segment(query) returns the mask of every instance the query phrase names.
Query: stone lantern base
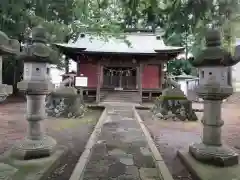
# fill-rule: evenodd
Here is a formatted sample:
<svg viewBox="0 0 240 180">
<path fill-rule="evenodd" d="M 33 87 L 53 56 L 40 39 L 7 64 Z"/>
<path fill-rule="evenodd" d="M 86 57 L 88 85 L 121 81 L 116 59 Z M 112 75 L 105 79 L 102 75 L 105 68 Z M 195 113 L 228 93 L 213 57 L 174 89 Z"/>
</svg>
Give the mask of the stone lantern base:
<svg viewBox="0 0 240 180">
<path fill-rule="evenodd" d="M 194 158 L 204 163 L 211 164 L 217 166 L 224 167 L 236 165 L 238 164 L 238 155 L 235 151 L 228 147 L 224 145 L 225 146 L 211 146 L 200 143 L 198 144 L 197 143 L 190 145 L 189 150 L 189 151 Z"/>
<path fill-rule="evenodd" d="M 26 138 L 16 143 L 11 150 L 11 156 L 14 158 L 21 160 L 26 160 L 42 158 L 47 157 L 54 153 L 55 152 L 57 143 L 52 137 L 48 136 L 45 136 L 41 139 L 37 140 L 33 140 Z"/>
</svg>

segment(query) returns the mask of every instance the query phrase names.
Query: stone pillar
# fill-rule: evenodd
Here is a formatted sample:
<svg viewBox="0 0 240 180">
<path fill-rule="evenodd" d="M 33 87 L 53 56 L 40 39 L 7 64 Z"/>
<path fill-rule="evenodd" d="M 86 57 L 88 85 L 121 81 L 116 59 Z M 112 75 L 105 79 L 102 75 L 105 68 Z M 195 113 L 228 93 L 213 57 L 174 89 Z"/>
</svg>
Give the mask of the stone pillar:
<svg viewBox="0 0 240 180">
<path fill-rule="evenodd" d="M 224 123 L 221 118 L 221 112 L 222 106 L 221 108 L 222 101 L 220 100 L 205 100 L 204 103 L 204 117 L 202 121 L 203 125 L 203 143 L 207 145 L 220 146 L 222 145 L 221 136 L 221 128 Z"/>
<path fill-rule="evenodd" d="M 28 139 L 33 140 L 40 140 L 43 138 L 45 131 L 44 133 L 44 128 L 42 123 L 41 121 L 46 118 L 45 109 L 45 101 L 46 95 L 33 95 L 27 94 L 26 99 L 27 97 L 27 108 L 26 117 L 29 123 L 28 134 Z"/>
<path fill-rule="evenodd" d="M 41 158 L 50 156 L 55 150 L 56 145 L 56 141 L 51 137 L 46 135 L 42 122 L 46 117 L 45 107 L 45 103 L 46 95 L 53 91 L 54 86 L 49 79 L 47 72 L 47 68 L 49 67 L 49 63 L 51 63 L 56 56 L 55 52 L 47 46 L 47 34 L 44 28 L 40 26 L 33 29 L 32 34 L 33 44 L 29 45 L 27 49 L 19 56 L 19 60 L 24 60 L 24 77 L 23 81 L 19 82 L 18 85 L 19 90 L 26 92 L 27 102 L 27 107 L 26 118 L 28 122 L 28 135 L 24 139 L 20 141 L 15 144 L 11 151 L 11 155 L 17 159 L 24 160 Z"/>
<path fill-rule="evenodd" d="M 96 103 L 100 103 L 100 95 L 101 81 L 101 66 L 100 62 L 98 62 L 97 67 L 97 84 L 96 99 Z"/>
</svg>

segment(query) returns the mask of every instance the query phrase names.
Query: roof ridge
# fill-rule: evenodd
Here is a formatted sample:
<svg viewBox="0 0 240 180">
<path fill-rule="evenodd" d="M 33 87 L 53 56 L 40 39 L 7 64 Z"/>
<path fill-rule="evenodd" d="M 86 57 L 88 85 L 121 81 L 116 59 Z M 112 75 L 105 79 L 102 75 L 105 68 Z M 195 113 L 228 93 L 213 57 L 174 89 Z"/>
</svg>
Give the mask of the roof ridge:
<svg viewBox="0 0 240 180">
<path fill-rule="evenodd" d="M 123 33 L 119 33 L 119 35 L 131 35 L 146 36 L 158 36 L 156 34 L 148 32 L 121 32 Z M 80 33 L 80 35 L 81 37 L 81 34 L 94 35 L 92 36 L 97 35 L 97 33 L 89 32 L 83 32 L 85 33 Z M 114 35 L 114 33 L 102 33 L 105 35 Z"/>
</svg>

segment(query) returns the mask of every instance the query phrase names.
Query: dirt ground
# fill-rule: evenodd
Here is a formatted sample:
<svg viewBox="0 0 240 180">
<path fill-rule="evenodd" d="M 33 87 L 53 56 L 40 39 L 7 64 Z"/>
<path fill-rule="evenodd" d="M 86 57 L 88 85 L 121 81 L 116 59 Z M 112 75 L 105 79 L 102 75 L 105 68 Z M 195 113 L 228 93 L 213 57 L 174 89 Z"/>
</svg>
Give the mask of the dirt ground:
<svg viewBox="0 0 240 180">
<path fill-rule="evenodd" d="M 55 170 L 48 178 L 50 180 L 56 180 L 54 179 L 63 180 L 68 180 L 72 172 L 75 165 L 84 149 L 85 145 L 89 138 L 97 121 L 101 114 L 101 110 L 93 110 L 86 113 L 85 118 L 81 119 L 49 119 L 44 121 L 44 125 L 48 134 L 56 139 L 59 145 L 63 145 L 68 147 L 68 151 L 63 160 L 61 160 L 60 164 Z M 26 135 L 27 127 L 27 122 L 24 117 L 25 113 L 25 103 L 19 102 L 15 103 L 11 102 L 6 104 L 0 104 L 0 152 L 1 154 L 11 147 L 16 140 L 20 140 Z"/>
<path fill-rule="evenodd" d="M 185 122 L 163 121 L 153 121 L 151 117 L 153 115 L 147 110 L 139 110 L 141 116 L 153 137 L 158 148 L 164 159 L 164 160 L 173 176 L 175 180 L 194 180 L 189 173 L 181 163 L 179 159 L 175 156 L 178 149 L 187 148 L 193 142 L 197 142 L 201 141 L 201 137 L 202 125 L 200 121 L 202 116 L 202 112 L 197 114 L 200 120 L 197 122 Z M 229 145 L 229 146 L 237 148 L 236 151 L 240 154 L 239 146 L 240 148 L 240 112 L 239 110 L 240 104 L 224 104 L 222 110 L 222 118 L 225 123 L 223 127 L 223 141 Z M 203 105 L 201 104 L 194 104 L 195 108 Z"/>
</svg>

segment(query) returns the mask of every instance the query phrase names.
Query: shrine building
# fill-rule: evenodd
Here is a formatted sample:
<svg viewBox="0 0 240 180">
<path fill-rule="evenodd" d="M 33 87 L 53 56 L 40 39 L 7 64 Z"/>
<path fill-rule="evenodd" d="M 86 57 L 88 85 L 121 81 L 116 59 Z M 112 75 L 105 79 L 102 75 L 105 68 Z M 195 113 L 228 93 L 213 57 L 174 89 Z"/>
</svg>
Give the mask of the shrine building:
<svg viewBox="0 0 240 180">
<path fill-rule="evenodd" d="M 160 34 L 146 31 L 136 31 L 134 32 L 127 32 L 123 34 L 125 38 L 124 39 L 120 38 L 110 37 L 106 40 L 103 38 L 97 37 L 87 33 L 85 34 L 81 34 L 75 42 L 71 42 L 64 44 L 56 44 L 60 51 L 68 57 L 77 63 L 77 76 L 83 76 L 88 78 L 87 86 L 83 88 L 84 99 L 90 101 L 90 100 L 98 102 L 110 100 L 115 101 L 122 99 L 124 101 L 140 101 L 153 100 L 161 94 L 163 87 L 164 70 L 164 65 L 166 62 L 175 58 L 184 51 L 183 47 L 166 46 Z"/>
</svg>

